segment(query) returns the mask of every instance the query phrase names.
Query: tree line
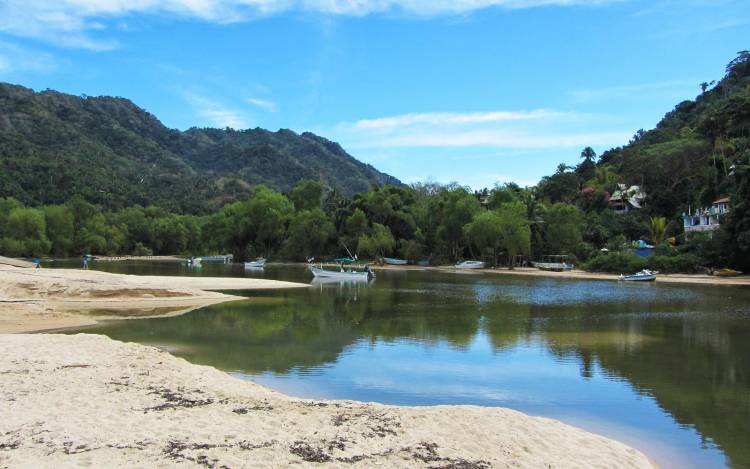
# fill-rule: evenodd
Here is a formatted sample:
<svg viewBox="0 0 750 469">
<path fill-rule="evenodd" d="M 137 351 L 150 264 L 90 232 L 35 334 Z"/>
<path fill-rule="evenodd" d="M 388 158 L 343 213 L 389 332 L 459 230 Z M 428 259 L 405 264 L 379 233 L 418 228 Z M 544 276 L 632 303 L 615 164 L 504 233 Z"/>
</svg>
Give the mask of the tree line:
<svg viewBox="0 0 750 469">
<path fill-rule="evenodd" d="M 578 190 L 572 203 L 553 201 L 544 185 L 523 188 L 511 183 L 476 192 L 456 184 L 421 183 L 406 187 L 374 186 L 366 192 L 346 198 L 317 181 L 303 179 L 289 193 L 282 193 L 261 185 L 255 186 L 246 200 L 230 203 L 211 215 L 174 214 L 156 206 L 142 207 L 137 205 L 114 211 L 106 211 L 76 196 L 64 204 L 27 208 L 13 198 L 0 198 L 0 250 L 4 255 L 29 257 L 132 254 L 137 255 L 166 254 L 205 255 L 231 252 L 239 260 L 259 256 L 300 261 L 312 257 L 321 258 L 342 256 L 348 250 L 366 260 L 385 256 L 400 257 L 411 261 L 430 260 L 434 265 L 470 258 L 483 260 L 492 265 L 514 266 L 547 254 L 566 254 L 578 262 L 588 262 L 601 269 L 602 248 L 606 248 L 615 260 L 619 251 L 628 256 L 630 241 L 640 239 L 659 244 L 659 254 L 681 260 L 665 270 L 694 270 L 701 265 L 729 264 L 731 260 L 721 253 L 722 235 L 694 238 L 689 242 L 670 244 L 664 220 L 651 219 L 646 211 L 617 214 L 603 203 L 594 203 L 590 192 Z M 591 184 L 604 177 L 596 169 Z"/>
</svg>

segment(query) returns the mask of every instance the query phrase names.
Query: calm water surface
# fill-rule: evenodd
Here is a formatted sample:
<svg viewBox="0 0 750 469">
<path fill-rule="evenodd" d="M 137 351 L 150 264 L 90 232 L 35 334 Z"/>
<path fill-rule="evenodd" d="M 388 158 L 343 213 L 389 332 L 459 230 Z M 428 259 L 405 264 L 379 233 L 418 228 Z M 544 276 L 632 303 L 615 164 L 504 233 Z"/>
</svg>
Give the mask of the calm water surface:
<svg viewBox="0 0 750 469">
<path fill-rule="evenodd" d="M 124 340 L 160 345 L 195 363 L 210 365 L 292 395 L 314 398 L 341 398 L 403 405 L 466 404 L 509 407 L 527 413 L 555 418 L 621 440 L 642 450 L 664 467 L 750 467 L 750 289 L 743 288 L 543 279 L 495 275 L 395 271 L 380 273 L 375 281 L 365 284 L 323 284 L 305 290 L 243 293 L 249 300 L 204 308 L 180 317 L 113 322 L 85 330 Z M 239 266 L 207 264 L 199 271 L 168 263 L 94 263 L 92 267 L 128 273 L 183 275 L 252 276 L 310 282 L 312 276 L 301 266 L 270 266 L 259 272 L 246 272 Z"/>
</svg>

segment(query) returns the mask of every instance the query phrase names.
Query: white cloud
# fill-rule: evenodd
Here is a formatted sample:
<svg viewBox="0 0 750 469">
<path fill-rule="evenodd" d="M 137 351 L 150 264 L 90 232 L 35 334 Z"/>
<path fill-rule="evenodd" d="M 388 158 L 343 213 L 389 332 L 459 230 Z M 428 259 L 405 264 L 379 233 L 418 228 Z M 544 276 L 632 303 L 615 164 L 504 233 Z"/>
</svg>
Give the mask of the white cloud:
<svg viewBox="0 0 750 469">
<path fill-rule="evenodd" d="M 610 145 L 626 142 L 632 131 L 605 130 L 593 131 L 601 117 L 576 113 L 541 109 L 529 111 L 506 111 L 451 113 L 413 113 L 341 123 L 326 132 L 342 142 L 346 148 L 367 149 L 433 147 L 448 148 L 484 147 L 504 150 L 574 148 L 590 145 Z"/>
<path fill-rule="evenodd" d="M 0 32 L 50 41 L 58 45 L 96 50 L 104 50 L 116 47 L 117 43 L 111 40 L 92 37 L 93 33 L 106 28 L 106 20 L 141 14 L 162 14 L 222 23 L 242 21 L 289 11 L 302 11 L 336 15 L 361 16 L 376 13 L 399 12 L 416 15 L 447 15 L 464 14 L 490 7 L 518 9 L 546 6 L 573 6 L 606 4 L 625 0 L 52 0 L 3 0 L 0 4 Z"/>
<path fill-rule="evenodd" d="M 460 113 L 416 113 L 380 118 L 359 120 L 353 125 L 358 129 L 384 129 L 418 124 L 439 125 L 470 124 L 525 120 L 566 116 L 573 117 L 573 113 L 563 113 L 546 110 L 536 110 L 534 111 L 522 111 L 518 112 L 506 111 Z"/>
<path fill-rule="evenodd" d="M 0 76 L 16 72 L 45 72 L 53 70 L 57 65 L 57 61 L 51 54 L 5 42 L 0 41 Z"/>
<path fill-rule="evenodd" d="M 242 112 L 225 106 L 214 100 L 197 94 L 192 92 L 182 92 L 183 96 L 194 110 L 197 116 L 205 120 L 210 126 L 219 127 L 229 127 L 235 129 L 244 129 L 249 127 L 249 120 Z"/>
<path fill-rule="evenodd" d="M 245 100 L 250 104 L 263 110 L 270 112 L 277 112 L 277 104 L 273 101 L 257 98 L 249 98 Z"/>
</svg>

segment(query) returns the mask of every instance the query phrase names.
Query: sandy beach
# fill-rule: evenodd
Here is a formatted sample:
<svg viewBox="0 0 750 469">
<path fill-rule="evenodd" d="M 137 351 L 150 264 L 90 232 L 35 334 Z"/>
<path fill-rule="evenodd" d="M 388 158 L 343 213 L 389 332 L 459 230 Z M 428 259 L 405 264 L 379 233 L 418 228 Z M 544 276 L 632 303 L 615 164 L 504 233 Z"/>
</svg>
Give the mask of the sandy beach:
<svg viewBox="0 0 750 469">
<path fill-rule="evenodd" d="M 493 268 L 462 270 L 449 266 L 431 266 L 427 267 L 417 266 L 399 266 L 386 265 L 382 266 L 373 266 L 373 270 L 432 270 L 462 274 L 487 273 L 491 274 L 570 279 L 581 279 L 619 281 L 619 276 L 612 274 L 586 271 L 575 269 L 571 271 L 563 272 L 544 271 L 535 268 L 521 267 L 513 269 L 503 268 Z M 736 286 L 750 286 L 750 275 L 744 275 L 733 277 L 724 277 L 696 274 L 659 274 L 656 281 L 661 283 L 696 284 Z"/>
<path fill-rule="evenodd" d="M 211 290 L 247 290 L 297 288 L 308 288 L 307 284 L 261 279 L 237 278 L 145 276 L 114 274 L 91 270 L 61 269 L 38 269 L 18 267 L 0 263 L 0 333 L 30 332 L 91 325 L 101 320 L 151 317 L 156 316 L 183 314 L 196 308 L 227 301 L 244 300 L 245 298 L 217 292 Z"/>
<path fill-rule="evenodd" d="M 528 416 L 508 409 L 465 406 L 398 407 L 342 401 L 311 401 L 287 397 L 255 384 L 239 380 L 210 367 L 192 365 L 157 348 L 114 341 L 101 335 L 71 335 L 0 335 L 0 466 L 17 467 L 123 466 L 132 467 L 274 467 L 326 465 L 338 467 L 440 467 L 445 468 L 542 467 L 652 468 L 645 455 L 620 443 L 549 419 Z"/>
</svg>

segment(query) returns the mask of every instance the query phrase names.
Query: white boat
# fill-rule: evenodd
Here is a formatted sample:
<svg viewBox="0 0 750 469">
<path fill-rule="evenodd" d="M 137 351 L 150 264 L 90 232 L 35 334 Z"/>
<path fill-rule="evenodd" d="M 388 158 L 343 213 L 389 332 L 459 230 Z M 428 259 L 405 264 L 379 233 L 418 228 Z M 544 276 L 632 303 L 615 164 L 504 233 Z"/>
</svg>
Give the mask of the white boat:
<svg viewBox="0 0 750 469">
<path fill-rule="evenodd" d="M 233 260 L 233 255 L 231 254 L 227 254 L 225 255 L 218 255 L 204 256 L 202 257 L 202 261 L 210 262 L 214 262 L 231 263 Z"/>
<path fill-rule="evenodd" d="M 366 265 L 364 270 L 360 271 L 355 271 L 341 267 L 339 271 L 325 269 L 311 265 L 310 267 L 309 267 L 315 278 L 345 279 L 348 280 L 368 280 L 371 276 L 374 277 L 374 273 Z"/>
<path fill-rule="evenodd" d="M 620 280 L 627 281 L 655 281 L 657 272 L 645 269 L 635 274 L 626 276 L 620 274 Z"/>
<path fill-rule="evenodd" d="M 189 266 L 193 266 L 198 267 L 196 266 L 201 266 L 202 258 L 198 257 L 190 257 L 192 258 L 188 259 L 187 264 Z"/>
<path fill-rule="evenodd" d="M 561 272 L 564 271 L 569 271 L 573 269 L 574 265 L 566 261 L 567 257 L 566 255 L 550 255 L 543 257 L 541 262 L 532 262 L 531 265 L 541 270 Z"/>
<path fill-rule="evenodd" d="M 244 263 L 245 268 L 264 268 L 264 267 L 266 263 L 266 259 L 264 258 L 257 258 L 256 260 L 247 262 Z"/>
<path fill-rule="evenodd" d="M 405 265 L 407 264 L 407 260 L 403 259 L 392 258 L 384 257 L 383 260 L 385 264 L 394 265 Z"/>
<path fill-rule="evenodd" d="M 456 264 L 454 268 L 461 269 L 480 269 L 485 267 L 485 263 L 481 261 L 468 260 Z"/>
</svg>

